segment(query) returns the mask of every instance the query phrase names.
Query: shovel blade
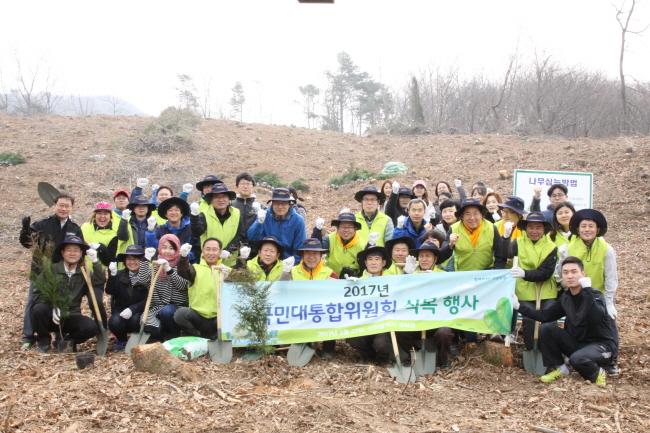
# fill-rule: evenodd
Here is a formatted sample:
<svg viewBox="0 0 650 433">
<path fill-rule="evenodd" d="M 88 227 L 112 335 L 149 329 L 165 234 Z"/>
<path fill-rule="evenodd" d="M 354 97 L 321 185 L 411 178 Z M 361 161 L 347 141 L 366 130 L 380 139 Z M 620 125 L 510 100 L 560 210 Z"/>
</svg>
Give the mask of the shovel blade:
<svg viewBox="0 0 650 433">
<path fill-rule="evenodd" d="M 105 356 L 107 351 L 109 338 L 108 331 L 102 327 L 100 327 L 100 331 L 97 335 L 97 343 L 96 348 L 98 356 Z"/>
<path fill-rule="evenodd" d="M 409 382 L 409 374 L 405 371 L 404 367 L 401 362 L 399 354 L 396 354 L 395 359 L 396 357 L 396 366 L 391 367 L 387 367 L 387 369 L 392 378 L 401 383 L 405 383 Z"/>
<path fill-rule="evenodd" d="M 130 354 L 132 349 L 137 346 L 141 345 L 146 344 L 150 336 L 150 334 L 144 332 L 140 332 L 136 334 L 131 334 L 129 339 L 125 348 L 125 353 Z"/>
<path fill-rule="evenodd" d="M 525 350 L 523 353 L 523 358 L 524 368 L 527 373 L 541 376 L 546 372 L 546 368 L 543 364 L 543 360 L 541 351 L 537 350 Z"/>
<path fill-rule="evenodd" d="M 291 345 L 287 353 L 287 361 L 289 365 L 301 367 L 305 366 L 311 359 L 315 351 L 309 344 L 305 343 L 296 343 Z"/>
<path fill-rule="evenodd" d="M 436 367 L 437 350 L 432 351 L 421 349 L 423 350 L 416 351 L 415 354 L 416 358 L 413 367 L 413 371 L 416 376 L 423 376 L 427 374 L 431 375 L 435 373 Z M 423 349 L 425 346 L 423 342 Z"/>
<path fill-rule="evenodd" d="M 227 363 L 231 362 L 232 358 L 232 342 L 219 339 L 215 340 L 208 341 L 208 349 L 210 357 L 214 363 Z"/>
<path fill-rule="evenodd" d="M 53 206 L 56 198 L 60 192 L 55 187 L 50 184 L 46 182 L 39 182 L 37 187 L 39 196 L 48 207 Z"/>
</svg>

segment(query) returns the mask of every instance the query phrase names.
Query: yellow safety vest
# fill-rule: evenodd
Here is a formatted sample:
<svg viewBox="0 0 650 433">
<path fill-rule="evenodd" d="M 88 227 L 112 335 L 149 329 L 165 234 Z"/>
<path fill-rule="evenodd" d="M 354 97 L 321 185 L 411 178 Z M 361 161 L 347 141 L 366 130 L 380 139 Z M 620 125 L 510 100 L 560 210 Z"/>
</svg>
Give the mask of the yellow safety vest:
<svg viewBox="0 0 650 433">
<path fill-rule="evenodd" d="M 157 223 L 157 225 L 164 225 L 167 221 L 167 219 L 161 217 L 158 212 L 158 209 L 156 209 L 152 211 L 151 216 L 156 217 Z"/>
<path fill-rule="evenodd" d="M 377 246 L 385 246 L 385 241 L 384 237 L 389 217 L 382 212 L 378 210 L 376 215 L 372 222 L 371 226 L 369 228 L 361 210 L 355 215 L 356 219 L 361 225 L 361 229 L 355 233 L 367 244 L 369 239 L 369 234 L 376 231 L 380 235 L 376 243 Z"/>
<path fill-rule="evenodd" d="M 296 281 L 305 280 L 321 280 L 330 279 L 330 275 L 335 271 L 326 266 L 322 266 L 321 270 L 315 275 L 312 275 L 312 278 L 308 278 L 306 274 L 300 269 L 300 265 L 298 265 L 293 267 L 291 272 L 292 280 Z"/>
<path fill-rule="evenodd" d="M 384 276 L 395 275 L 400 275 L 404 274 L 404 268 L 396 266 L 395 262 L 393 262 L 390 267 L 385 270 L 383 274 Z"/>
<path fill-rule="evenodd" d="M 326 257 L 328 266 L 339 276 L 343 267 L 347 267 L 357 271 L 361 268 L 357 262 L 357 254 L 366 248 L 366 243 L 363 239 L 359 238 L 356 244 L 349 248 L 344 248 L 337 239 L 337 233 L 335 232 L 329 235 L 329 250 Z"/>
<path fill-rule="evenodd" d="M 571 242 L 562 232 L 558 231 L 557 230 L 555 238 L 555 241 L 551 241 L 550 236 L 550 232 L 546 234 L 546 237 L 548 237 L 549 241 L 554 242 L 554 243 L 558 248 L 558 256 L 559 254 L 559 248 L 563 245 L 568 244 Z M 573 239 L 576 236 L 572 236 Z"/>
<path fill-rule="evenodd" d="M 188 289 L 189 306 L 204 318 L 211 319 L 217 316 L 217 304 L 215 279 L 211 268 L 202 257 L 199 264 L 194 264 L 195 276 L 194 283 Z M 218 280 L 219 276 L 217 273 L 216 277 Z"/>
<path fill-rule="evenodd" d="M 454 247 L 454 267 L 455 271 L 485 270 L 492 267 L 495 261 L 493 254 L 494 238 L 494 225 L 483 218 L 482 226 L 478 242 L 476 247 L 473 246 L 461 220 L 451 225 L 452 233 L 460 234 L 460 236 Z"/>
<path fill-rule="evenodd" d="M 597 237 L 593 242 L 589 250 L 583 240 L 578 236 L 574 235 L 573 239 L 568 245 L 568 251 L 570 256 L 574 256 L 582 260 L 586 277 L 591 278 L 592 287 L 598 289 L 604 294 L 605 288 L 604 264 L 608 245 L 601 237 Z"/>
<path fill-rule="evenodd" d="M 283 263 L 281 260 L 277 260 L 273 267 L 267 276 L 266 273 L 259 263 L 259 257 L 255 257 L 247 262 L 247 267 L 253 274 L 257 276 L 257 282 L 272 281 L 278 281 L 282 275 L 283 267 Z"/>
<path fill-rule="evenodd" d="M 540 240 L 534 243 L 528 237 L 522 237 L 515 240 L 517 244 L 519 261 L 518 266 L 525 270 L 536 270 L 552 252 L 557 246 L 544 235 Z M 542 292 L 541 299 L 553 299 L 557 298 L 557 293 L 555 281 L 553 275 L 546 281 L 537 283 L 526 281 L 522 278 L 516 278 L 516 296 L 523 301 L 536 301 L 536 285 L 542 285 Z"/>
<path fill-rule="evenodd" d="M 240 211 L 230 205 L 229 207 L 230 216 L 223 225 L 217 217 L 213 206 L 209 205 L 206 210 L 202 212 L 205 216 L 207 228 L 203 235 L 201 235 L 200 240 L 202 246 L 207 238 L 216 238 L 221 241 L 224 249 L 236 236 L 240 221 Z M 231 267 L 235 264 L 238 254 L 239 253 L 234 253 L 223 263 L 226 265 Z"/>
<path fill-rule="evenodd" d="M 113 229 L 114 228 L 108 229 L 104 228 L 104 229 L 95 230 L 94 223 L 90 222 L 82 224 L 81 229 L 84 240 L 87 244 L 92 243 L 99 243 L 105 246 L 109 245 L 113 238 L 117 236 L 117 230 Z M 92 268 L 92 264 L 86 256 L 86 259 Z M 100 262 L 100 263 L 104 269 L 106 267 Z M 110 227 L 113 227 L 112 223 Z"/>
</svg>

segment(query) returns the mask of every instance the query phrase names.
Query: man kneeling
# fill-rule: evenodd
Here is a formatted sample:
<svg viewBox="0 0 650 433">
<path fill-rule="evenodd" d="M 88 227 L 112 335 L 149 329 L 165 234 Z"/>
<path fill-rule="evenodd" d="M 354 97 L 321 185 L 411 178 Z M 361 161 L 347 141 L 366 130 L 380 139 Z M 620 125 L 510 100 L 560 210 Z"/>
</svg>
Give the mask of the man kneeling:
<svg viewBox="0 0 650 433">
<path fill-rule="evenodd" d="M 569 363 L 582 377 L 602 386 L 606 385 L 604 368 L 618 352 L 615 335 L 614 324 L 607 311 L 605 296 L 598 290 L 591 287 L 591 278 L 585 278 L 584 265 L 580 259 L 570 256 L 563 260 L 561 269 L 563 282 L 570 289 L 558 298 L 556 303 L 544 310 L 537 311 L 525 304 L 520 304 L 514 294 L 513 305 L 522 315 L 544 323 L 540 328 L 539 336 L 544 365 L 555 369 L 541 378 L 541 382 L 551 382 L 570 374 L 562 355 L 569 356 Z M 566 316 L 564 328 L 557 327 L 553 322 Z"/>
</svg>

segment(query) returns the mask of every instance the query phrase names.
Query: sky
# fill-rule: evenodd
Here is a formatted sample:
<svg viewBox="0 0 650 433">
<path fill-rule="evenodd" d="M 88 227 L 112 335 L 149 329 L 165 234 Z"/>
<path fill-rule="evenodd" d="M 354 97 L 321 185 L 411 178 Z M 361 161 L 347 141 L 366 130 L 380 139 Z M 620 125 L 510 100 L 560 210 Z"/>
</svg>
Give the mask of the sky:
<svg viewBox="0 0 650 433">
<path fill-rule="evenodd" d="M 26 66 L 45 65 L 51 70 L 60 94 L 113 95 L 122 98 L 150 115 L 157 115 L 166 107 L 177 104 L 178 73 L 191 75 L 199 88 L 211 78 L 211 94 L 227 116 L 230 112 L 231 88 L 240 80 L 246 97 L 243 121 L 307 126 L 300 106 L 295 101 L 301 99 L 298 86 L 310 84 L 325 88 L 325 71 L 337 69 L 336 53 L 347 51 L 359 68 L 393 89 L 403 88 L 411 75 L 430 67 L 457 67 L 465 77 L 480 71 L 498 78 L 505 70 L 509 56 L 516 50 L 525 57 L 531 57 L 535 51 L 551 54 L 559 63 L 603 72 L 616 80 L 620 50 L 620 29 L 610 0 L 335 0 L 335 4 L 299 4 L 297 0 L 119 1 L 108 2 L 68 1 L 7 2 L 2 8 L 5 19 L 0 27 L 0 69 L 6 88 L 14 73 L 14 52 Z M 641 36 L 629 35 L 626 72 L 641 81 L 650 81 L 650 29 Z M 650 0 L 641 0 L 635 10 L 635 29 L 650 25 Z"/>
</svg>

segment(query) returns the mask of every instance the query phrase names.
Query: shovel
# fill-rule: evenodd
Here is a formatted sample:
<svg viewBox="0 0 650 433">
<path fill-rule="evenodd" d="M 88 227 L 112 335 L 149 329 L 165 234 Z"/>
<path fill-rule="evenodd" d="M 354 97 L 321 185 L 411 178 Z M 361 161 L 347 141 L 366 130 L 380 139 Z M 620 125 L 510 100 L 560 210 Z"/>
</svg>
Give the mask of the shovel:
<svg viewBox="0 0 650 433">
<path fill-rule="evenodd" d="M 102 317 L 100 314 L 99 306 L 94 292 L 94 288 L 91 283 L 89 266 L 87 262 L 85 262 L 86 268 L 81 265 L 81 271 L 86 281 L 92 300 L 95 314 L 99 327 L 99 331 L 97 335 L 97 354 L 100 356 L 105 356 L 107 351 L 108 343 L 108 333 L 103 324 Z"/>
<path fill-rule="evenodd" d="M 214 363 L 229 363 L 232 358 L 232 342 L 222 340 L 222 336 L 221 323 L 222 323 L 220 298 L 221 296 L 221 289 L 223 281 L 223 275 L 216 266 L 212 266 L 212 272 L 215 286 L 217 309 L 217 339 L 208 341 L 208 349 L 210 357 Z"/>
<path fill-rule="evenodd" d="M 147 319 L 151 301 L 153 295 L 155 284 L 163 268 L 164 267 L 160 266 L 152 279 L 146 303 L 139 333 L 135 334 L 132 333 L 129 339 L 125 348 L 125 353 L 130 354 L 131 349 L 139 345 L 145 344 L 150 336 L 150 334 L 144 332 L 145 326 Z M 154 275 L 152 271 L 151 276 Z M 152 269 L 153 271 L 153 263 L 152 265 Z"/>
<path fill-rule="evenodd" d="M 396 360 L 396 366 L 392 367 L 388 367 L 387 369 L 392 378 L 396 379 L 399 383 L 408 383 L 410 378 L 405 373 L 401 362 L 395 331 L 390 331 L 391 339 Z"/>
<path fill-rule="evenodd" d="M 426 332 L 424 329 L 421 333 L 422 336 L 421 349 L 415 352 L 416 354 L 415 361 L 413 367 L 413 371 L 416 376 L 424 376 L 426 373 L 431 375 L 435 373 L 436 365 L 437 349 L 434 339 L 426 337 Z"/>
<path fill-rule="evenodd" d="M 546 371 L 546 367 L 544 367 L 542 353 L 538 349 L 538 337 L 540 322 L 535 321 L 533 350 L 525 350 L 523 353 L 523 359 L 525 371 L 530 374 L 539 375 L 543 375 Z M 540 310 L 541 302 L 541 297 L 543 284 L 539 284 L 535 283 L 536 297 L 536 310 Z"/>
<path fill-rule="evenodd" d="M 46 182 L 39 182 L 37 186 L 38 193 L 40 197 L 43 201 L 48 207 L 52 207 L 54 205 L 56 197 L 60 194 L 59 190 L 50 184 Z"/>
<path fill-rule="evenodd" d="M 315 352 L 315 349 L 311 347 L 309 343 L 293 343 L 290 347 L 287 353 L 287 361 L 289 365 L 301 367 L 305 366 L 310 360 Z"/>
</svg>

